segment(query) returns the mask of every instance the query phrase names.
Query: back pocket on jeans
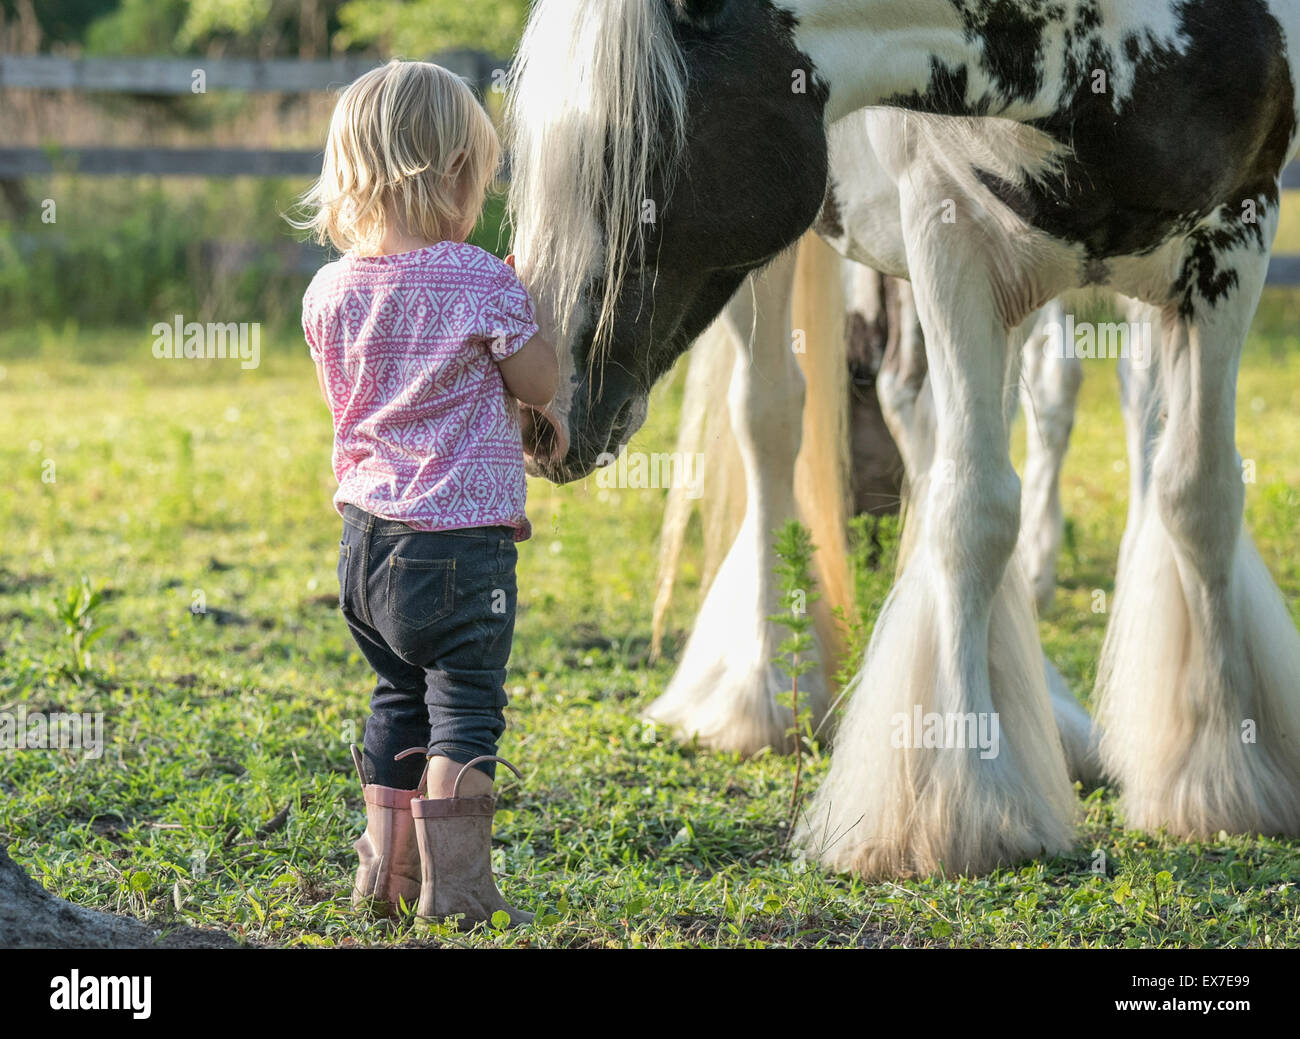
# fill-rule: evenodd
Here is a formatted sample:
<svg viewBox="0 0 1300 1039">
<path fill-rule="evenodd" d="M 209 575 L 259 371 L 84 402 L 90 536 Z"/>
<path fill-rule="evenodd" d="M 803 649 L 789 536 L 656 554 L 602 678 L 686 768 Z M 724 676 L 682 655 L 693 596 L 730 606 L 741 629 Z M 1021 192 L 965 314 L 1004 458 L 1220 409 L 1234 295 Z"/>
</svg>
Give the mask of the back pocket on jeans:
<svg viewBox="0 0 1300 1039">
<path fill-rule="evenodd" d="M 449 616 L 454 610 L 454 581 L 455 559 L 432 560 L 407 558 L 393 554 L 390 558 L 388 578 L 388 604 L 390 615 L 396 620 L 414 629 L 422 629 Z"/>
</svg>

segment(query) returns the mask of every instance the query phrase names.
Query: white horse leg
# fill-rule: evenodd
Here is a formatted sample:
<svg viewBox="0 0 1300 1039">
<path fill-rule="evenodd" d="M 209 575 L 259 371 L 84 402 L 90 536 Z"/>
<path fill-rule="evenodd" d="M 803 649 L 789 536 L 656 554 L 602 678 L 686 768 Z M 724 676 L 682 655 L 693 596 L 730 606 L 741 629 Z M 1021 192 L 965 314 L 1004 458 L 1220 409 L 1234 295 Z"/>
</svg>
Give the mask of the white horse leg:
<svg viewBox="0 0 1300 1039">
<path fill-rule="evenodd" d="M 900 319 L 902 335 L 894 338 L 878 379 L 878 391 L 886 421 L 903 451 L 908 484 L 915 487 L 923 478 L 933 456 L 936 420 L 932 394 L 928 385 L 924 337 L 916 312 L 911 286 L 900 282 Z M 1099 735 L 1089 716 L 1052 663 L 1044 656 L 1044 670 L 1054 715 L 1066 757 L 1070 778 L 1094 786 L 1102 779 L 1099 752 Z M 901 557 L 906 560 L 919 525 L 918 510 L 921 503 L 914 495 L 909 505 L 912 515 L 907 525 Z M 1014 419 L 1014 395 L 1009 393 L 1005 402 L 1009 424 Z M 1050 320 L 1050 308 L 1041 320 Z M 1021 538 L 1022 553 L 1026 538 Z"/>
<path fill-rule="evenodd" d="M 877 391 L 885 421 L 902 456 L 908 485 L 914 487 L 928 472 L 934 451 L 934 415 L 933 400 L 928 380 L 925 338 L 917 315 L 913 290 L 909 282 L 900 282 L 898 298 L 898 334 L 891 339 L 891 347 L 877 376 Z"/>
<path fill-rule="evenodd" d="M 1060 475 L 1069 444 L 1083 373 L 1080 361 L 1052 348 L 1051 327 L 1064 328 L 1065 316 L 1063 303 L 1058 298 L 1044 309 L 1025 346 L 1021 396 L 1027 424 L 1027 446 L 1023 480 L 1021 527 L 1019 549 L 1040 613 L 1049 609 L 1055 593 L 1058 556 L 1063 537 L 1064 518 L 1060 497 Z"/>
<path fill-rule="evenodd" d="M 1129 331 L 1129 352 L 1120 355 L 1117 367 L 1129 460 L 1130 488 L 1128 517 L 1119 557 L 1118 573 L 1122 582 L 1130 543 L 1140 528 L 1142 512 L 1147 505 L 1155 447 L 1162 420 L 1158 368 L 1161 320 L 1160 309 L 1131 298 L 1122 300 Z M 1064 395 L 1053 396 L 1053 386 L 1064 387 L 1069 399 L 1071 426 L 1082 376 L 1079 359 L 1065 359 L 1049 349 L 1044 355 L 1031 338 L 1025 351 L 1027 392 L 1034 398 L 1024 404 L 1030 424 L 1029 455 L 1038 450 L 1055 469 L 1053 494 L 1059 514 L 1059 475 L 1070 432 L 1063 421 L 1052 421 L 1052 402 L 1044 407 L 1042 400 L 1060 402 Z M 1100 731 L 1076 700 L 1056 668 L 1048 662 L 1048 681 L 1057 721 L 1072 777 L 1092 786 L 1105 778 L 1100 756 Z M 1041 439 L 1033 435 L 1035 407 L 1049 415 L 1047 435 Z M 1050 321 L 1064 322 L 1064 313 L 1054 304 L 1046 310 L 1037 332 L 1042 335 Z M 1021 549 L 1028 561 L 1032 552 L 1026 544 L 1045 545 L 1047 538 L 1030 539 L 1022 529 Z M 1026 494 L 1034 493 L 1028 489 L 1036 466 L 1026 464 Z M 1029 518 L 1029 507 L 1022 509 L 1022 525 L 1043 521 Z M 1053 443 L 1061 450 L 1054 462 L 1047 446 Z M 1056 377 L 1044 376 L 1043 369 L 1056 369 Z M 1055 541 L 1059 547 L 1060 521 L 1058 517 Z M 1054 568 L 1058 547 L 1053 547 L 1051 559 Z M 1041 366 L 1038 373 L 1031 372 L 1036 361 Z M 1032 575 L 1035 566 L 1031 561 L 1026 563 Z M 1040 589 L 1040 610 L 1045 608 Z M 1053 427 L 1059 435 L 1052 441 Z M 1077 379 L 1068 369 L 1078 371 Z"/>
<path fill-rule="evenodd" d="M 1029 577 L 1040 611 L 1046 609 L 1055 591 L 1056 562 L 1064 526 L 1059 496 L 1059 479 L 1073 422 L 1082 370 L 1079 361 L 1052 355 L 1049 338 L 1054 321 L 1063 329 L 1064 306 L 1059 297 L 1011 333 L 1010 367 L 1005 401 L 1008 432 L 1014 422 L 1018 403 L 1023 402 L 1027 424 L 1027 460 L 1023 479 L 1020 534 L 1018 548 L 1019 561 Z M 1101 784 L 1103 776 L 1099 748 L 1099 732 L 1057 668 L 1043 652 L 1043 661 L 1048 691 L 1070 778 L 1091 787 Z"/>
<path fill-rule="evenodd" d="M 1140 328 L 1141 340 L 1130 339 L 1131 352 L 1120 357 L 1117 365 L 1130 464 L 1130 495 L 1128 519 L 1120 552 L 1118 571 L 1122 582 L 1129 543 L 1138 529 L 1146 505 L 1156 438 L 1161 420 L 1157 356 L 1160 327 L 1160 310 L 1130 298 L 1124 302 L 1131 335 Z M 1100 731 L 1080 704 L 1057 669 L 1047 661 L 1047 679 L 1055 716 L 1072 777 L 1090 786 L 1100 784 L 1105 778 L 1100 753 Z M 1025 405 L 1030 424 L 1029 454 L 1039 451 L 1044 457 L 1044 469 L 1026 465 L 1026 494 L 1034 494 L 1027 486 L 1046 472 L 1046 464 L 1054 465 L 1057 488 L 1052 491 L 1059 508 L 1059 474 L 1069 434 L 1056 441 L 1061 453 L 1052 461 L 1052 454 L 1033 433 L 1034 405 L 1027 401 Z M 1025 349 L 1027 381 L 1036 401 L 1050 396 L 1052 379 L 1028 376 L 1036 358 L 1046 367 L 1081 369 L 1078 359 L 1063 359 L 1050 352 L 1044 360 L 1032 338 Z M 1021 553 L 1028 560 L 1033 550 L 1025 545 L 1044 545 L 1047 538 L 1030 538 L 1022 528 Z M 1022 524 L 1043 522 L 1043 514 L 1030 520 L 1028 507 L 1022 509 Z M 1047 320 L 1064 320 L 1061 313 L 1048 314 L 1038 330 L 1041 334 Z M 1058 547 L 1053 546 L 1050 559 L 1054 568 Z M 1055 541 L 1059 547 L 1060 522 L 1058 518 Z M 1070 404 L 1072 424 L 1074 404 Z M 1033 574 L 1033 562 L 1027 566 Z"/>
<path fill-rule="evenodd" d="M 1212 304 L 1187 289 L 1190 312 L 1179 313 L 1179 300 L 1166 309 L 1159 384 L 1169 412 L 1154 458 L 1149 499 L 1126 553 L 1098 679 L 1103 756 L 1108 772 L 1120 782 L 1128 826 L 1144 829 L 1163 827 L 1180 836 L 1211 835 L 1219 832 L 1300 834 L 1300 639 L 1286 605 L 1243 527 L 1244 487 L 1234 435 L 1236 375 L 1240 352 L 1264 282 L 1268 259 L 1252 246 L 1215 251 L 1208 236 L 1190 270 L 1204 277 L 1206 263 L 1236 271 L 1237 282 Z M 1268 241 L 1276 228 L 1276 212 L 1266 217 Z"/>
<path fill-rule="evenodd" d="M 984 871 L 1002 863 L 1066 851 L 1072 844 L 1075 798 L 1053 716 L 1028 586 L 1014 556 L 1019 518 L 1019 482 L 1010 461 L 1004 399 L 1009 345 L 982 259 L 956 235 L 945 235 L 941 246 L 933 240 L 916 243 L 914 295 L 924 325 L 938 434 L 915 548 L 879 619 L 837 738 L 831 766 L 800 827 L 800 844 L 830 867 L 871 877 L 912 873 Z M 928 194 L 909 212 L 910 189 L 904 189 L 904 227 L 925 227 L 936 208 Z"/>
<path fill-rule="evenodd" d="M 1117 367 L 1129 462 L 1130 489 L 1128 515 L 1119 557 L 1118 571 L 1121 581 L 1130 544 L 1141 527 L 1141 517 L 1150 500 L 1150 489 L 1156 448 L 1163 423 L 1163 400 L 1160 393 L 1159 364 L 1162 321 L 1161 309 L 1134 299 L 1125 299 L 1124 304 L 1131 340 L 1135 333 L 1141 337 L 1141 349 L 1132 346 L 1128 355 L 1120 357 Z"/>
<path fill-rule="evenodd" d="M 788 674 L 773 663 L 788 632 L 767 618 L 782 609 L 774 577 L 775 556 L 772 545 L 776 529 L 795 515 L 793 473 L 800 445 L 803 383 L 790 343 L 790 306 L 795 257 L 793 251 L 742 287 L 720 319 L 729 322 L 738 348 L 728 400 L 746 479 L 746 511 L 741 527 L 708 592 L 679 665 L 665 693 L 648 708 L 645 717 L 712 748 L 750 755 L 766 747 L 788 748 L 793 724 L 790 709 L 777 704 L 776 697 L 791 688 Z M 829 702 L 821 672 L 814 670 L 800 677 L 800 703 L 812 709 L 814 726 L 822 720 Z"/>
<path fill-rule="evenodd" d="M 1089 714 L 1079 702 L 1054 664 L 1044 655 L 1046 678 L 1053 714 L 1066 759 L 1068 772 L 1071 779 L 1090 787 L 1101 785 L 1104 775 L 1100 754 L 1100 732 Z"/>
</svg>

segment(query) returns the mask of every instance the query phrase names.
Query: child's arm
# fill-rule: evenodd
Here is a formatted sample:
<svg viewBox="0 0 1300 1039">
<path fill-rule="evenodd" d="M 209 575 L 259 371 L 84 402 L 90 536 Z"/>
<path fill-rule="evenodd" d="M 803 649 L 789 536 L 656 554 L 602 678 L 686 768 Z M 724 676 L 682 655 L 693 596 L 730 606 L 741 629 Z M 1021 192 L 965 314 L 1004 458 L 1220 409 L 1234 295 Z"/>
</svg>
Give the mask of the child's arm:
<svg viewBox="0 0 1300 1039">
<path fill-rule="evenodd" d="M 558 362 L 554 347 L 540 335 L 534 335 L 526 344 L 510 357 L 497 361 L 507 390 L 521 403 L 540 409 L 549 404 L 558 390 L 559 379 Z M 513 271 L 516 259 L 512 253 L 504 261 Z"/>
<path fill-rule="evenodd" d="M 536 408 L 543 408 L 552 401 L 558 389 L 559 379 L 559 369 L 554 347 L 540 335 L 535 335 L 513 355 L 497 362 L 507 389 L 521 402 Z"/>
</svg>

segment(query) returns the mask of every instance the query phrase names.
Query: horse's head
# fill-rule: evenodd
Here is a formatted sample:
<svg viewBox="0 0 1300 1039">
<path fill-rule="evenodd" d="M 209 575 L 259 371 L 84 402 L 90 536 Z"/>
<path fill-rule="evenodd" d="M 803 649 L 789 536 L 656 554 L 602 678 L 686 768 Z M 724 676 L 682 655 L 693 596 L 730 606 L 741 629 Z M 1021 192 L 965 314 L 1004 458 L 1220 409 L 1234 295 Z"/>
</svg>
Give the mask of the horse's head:
<svg viewBox="0 0 1300 1039">
<path fill-rule="evenodd" d="M 549 414 L 526 423 L 525 438 L 534 471 L 560 483 L 582 477 L 627 442 L 645 418 L 649 390 L 719 313 L 749 273 L 793 243 L 813 222 L 823 201 L 827 174 L 823 87 L 793 43 L 791 22 L 767 0 L 539 0 L 530 20 L 510 84 L 507 122 L 512 165 L 511 210 L 519 272 L 537 302 L 541 324 L 560 352 L 563 385 Z"/>
</svg>

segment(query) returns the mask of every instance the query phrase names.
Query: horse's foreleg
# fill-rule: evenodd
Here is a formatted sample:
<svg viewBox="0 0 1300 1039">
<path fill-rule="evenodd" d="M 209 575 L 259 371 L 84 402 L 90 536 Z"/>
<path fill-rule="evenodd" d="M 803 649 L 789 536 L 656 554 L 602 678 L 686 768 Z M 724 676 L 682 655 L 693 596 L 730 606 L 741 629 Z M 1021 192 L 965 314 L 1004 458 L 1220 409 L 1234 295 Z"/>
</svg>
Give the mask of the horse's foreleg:
<svg viewBox="0 0 1300 1039">
<path fill-rule="evenodd" d="M 910 248 L 918 313 L 927 331 L 927 354 L 937 422 L 934 461 L 917 492 L 926 495 L 915 546 L 876 626 L 838 736 L 830 770 L 800 827 L 801 844 L 829 866 L 868 876 L 978 870 L 1071 847 L 1076 803 L 1053 715 L 1028 587 L 1015 557 L 1020 504 L 1019 481 L 1010 462 L 1005 401 L 1010 346 L 980 254 L 956 235 L 932 230 L 930 239 Z M 904 225 L 920 227 L 927 218 L 914 212 Z"/>
<path fill-rule="evenodd" d="M 1159 385 L 1168 414 L 1152 463 L 1150 487 L 1125 555 L 1098 681 L 1103 761 L 1121 786 L 1128 825 L 1145 829 L 1164 827 L 1180 835 L 1212 835 L 1219 832 L 1300 834 L 1300 639 L 1285 603 L 1243 527 L 1245 489 L 1235 441 L 1236 370 L 1267 270 L 1268 255 L 1251 240 L 1234 247 L 1216 247 L 1217 226 L 1207 228 L 1187 269 L 1203 277 L 1209 264 L 1235 276 L 1227 291 L 1211 301 L 1200 295 L 1197 279 L 1165 311 Z M 1276 212 L 1269 215 L 1268 242 L 1276 225 Z"/>
<path fill-rule="evenodd" d="M 711 748 L 752 754 L 766 747 L 787 748 L 793 723 L 790 710 L 776 701 L 790 686 L 789 676 L 775 662 L 787 633 L 768 618 L 783 608 L 774 576 L 776 560 L 772 546 L 776 529 L 795 515 L 794 471 L 801 438 L 803 381 L 790 344 L 790 307 L 795 258 L 793 252 L 745 284 L 719 320 L 728 322 L 737 349 L 728 398 L 732 426 L 744 470 L 746 505 L 743 522 L 710 587 L 676 671 L 664 694 L 647 709 L 647 717 Z M 817 725 L 827 710 L 826 685 L 820 672 L 814 669 L 800 677 L 801 707 L 810 707 Z"/>
</svg>

